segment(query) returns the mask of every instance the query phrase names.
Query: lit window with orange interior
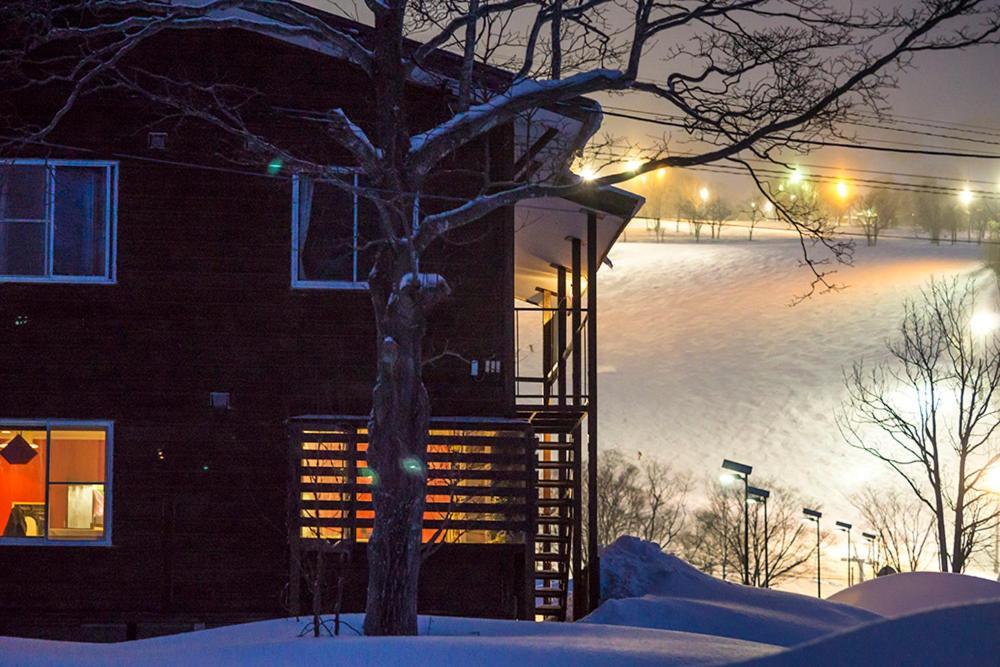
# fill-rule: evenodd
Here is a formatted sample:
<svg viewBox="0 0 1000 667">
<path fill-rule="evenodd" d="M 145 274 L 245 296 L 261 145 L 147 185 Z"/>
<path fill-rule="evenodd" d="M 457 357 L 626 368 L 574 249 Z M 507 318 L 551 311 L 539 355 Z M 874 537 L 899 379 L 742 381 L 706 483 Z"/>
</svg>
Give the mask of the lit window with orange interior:
<svg viewBox="0 0 1000 667">
<path fill-rule="evenodd" d="M 0 543 L 55 544 L 70 543 L 97 544 L 109 542 L 109 512 L 110 424 L 66 424 L 55 422 L 32 424 L 0 422 Z"/>
</svg>

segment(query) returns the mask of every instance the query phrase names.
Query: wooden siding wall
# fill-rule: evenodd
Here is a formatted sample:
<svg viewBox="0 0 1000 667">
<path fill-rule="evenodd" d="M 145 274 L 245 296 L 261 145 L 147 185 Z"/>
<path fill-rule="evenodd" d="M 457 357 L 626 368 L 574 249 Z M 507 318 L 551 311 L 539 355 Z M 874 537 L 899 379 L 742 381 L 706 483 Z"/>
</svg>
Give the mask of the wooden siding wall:
<svg viewBox="0 0 1000 667">
<path fill-rule="evenodd" d="M 94 149 L 90 153 L 50 147 L 25 152 L 33 157 L 121 159 L 116 285 L 0 284 L 0 418 L 114 419 L 113 547 L 75 548 L 0 545 L 0 628 L 26 614 L 59 611 L 91 620 L 145 615 L 277 614 L 288 570 L 285 517 L 286 418 L 307 413 L 366 414 L 374 370 L 371 309 L 366 292 L 290 289 L 291 181 L 165 164 L 136 158 L 219 165 L 212 153 L 221 146 L 216 133 L 190 124 L 161 126 L 172 133 L 168 152 L 146 151 L 149 110 L 140 102 L 95 96 L 70 116 L 52 142 Z M 449 348 L 471 358 L 511 358 L 513 334 L 510 325 L 513 218 L 503 210 L 435 251 L 426 266 L 449 277 L 455 296 L 435 313 L 430 329 L 431 349 Z M 297 99 L 337 106 L 364 105 L 367 86 L 348 66 L 333 66 L 315 54 L 242 32 L 217 32 L 166 37 L 142 56 L 175 58 L 178 68 L 224 69 L 223 77 L 259 75 L 258 85 Z M 509 377 L 473 381 L 465 364 L 451 360 L 428 368 L 427 377 L 435 415 L 509 415 Z M 232 392 L 232 410 L 219 413 L 208 407 L 210 391 Z M 510 161 L 509 132 L 490 138 L 492 155 Z"/>
</svg>

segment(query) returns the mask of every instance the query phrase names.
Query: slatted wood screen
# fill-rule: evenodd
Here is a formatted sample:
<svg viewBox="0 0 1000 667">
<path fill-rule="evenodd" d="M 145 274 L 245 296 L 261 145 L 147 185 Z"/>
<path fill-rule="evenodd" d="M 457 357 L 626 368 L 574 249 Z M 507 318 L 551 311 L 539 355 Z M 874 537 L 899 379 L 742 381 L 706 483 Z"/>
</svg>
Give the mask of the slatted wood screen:
<svg viewBox="0 0 1000 667">
<path fill-rule="evenodd" d="M 519 420 L 475 418 L 433 418 L 429 432 L 427 464 L 427 490 L 423 537 L 425 541 L 488 543 L 524 543 L 534 530 L 535 500 L 535 437 L 529 424 Z M 303 541 L 366 541 L 373 524 L 371 489 L 377 481 L 375 473 L 367 468 L 365 457 L 368 441 L 366 418 L 359 417 L 298 418 L 291 423 L 293 505 L 291 509 L 293 537 Z M 400 463 L 412 467 L 414 474 L 424 474 L 418 461 Z"/>
</svg>

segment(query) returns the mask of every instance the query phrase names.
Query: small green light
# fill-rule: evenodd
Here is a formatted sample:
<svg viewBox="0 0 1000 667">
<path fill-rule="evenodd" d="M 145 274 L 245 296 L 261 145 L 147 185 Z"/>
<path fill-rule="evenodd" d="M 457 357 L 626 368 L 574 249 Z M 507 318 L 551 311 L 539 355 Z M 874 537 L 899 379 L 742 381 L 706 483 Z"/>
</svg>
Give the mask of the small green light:
<svg viewBox="0 0 1000 667">
<path fill-rule="evenodd" d="M 376 471 L 369 467 L 362 467 L 359 472 L 359 476 L 363 478 L 371 478 L 371 484 L 375 486 L 379 485 L 379 477 Z"/>
<path fill-rule="evenodd" d="M 408 457 L 401 460 L 401 466 L 406 473 L 414 475 L 423 476 L 424 474 L 424 467 L 421 461 L 415 457 Z"/>
<path fill-rule="evenodd" d="M 268 164 L 267 169 L 268 174 L 273 175 L 278 174 L 281 170 L 283 166 L 283 161 L 279 158 L 276 157 Z"/>
<path fill-rule="evenodd" d="M 209 466 L 206 464 L 202 466 L 202 471 L 204 472 L 208 472 L 209 470 Z"/>
</svg>

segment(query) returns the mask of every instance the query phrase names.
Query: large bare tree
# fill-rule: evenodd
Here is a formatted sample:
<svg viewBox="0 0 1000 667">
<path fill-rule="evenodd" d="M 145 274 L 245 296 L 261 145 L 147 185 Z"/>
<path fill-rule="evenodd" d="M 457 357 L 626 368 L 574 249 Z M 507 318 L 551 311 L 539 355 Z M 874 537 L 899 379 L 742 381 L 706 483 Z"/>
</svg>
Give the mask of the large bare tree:
<svg viewBox="0 0 1000 667">
<path fill-rule="evenodd" d="M 370 464 L 381 480 L 374 493 L 375 527 L 369 543 L 370 574 L 365 631 L 370 634 L 414 634 L 425 475 L 416 474 L 425 459 L 429 404 L 422 378 L 423 339 L 429 312 L 450 292 L 445 278 L 421 272 L 422 255 L 439 238 L 498 209 L 532 197 L 557 196 L 621 181 L 641 172 L 728 160 L 746 166 L 745 156 L 779 160 L 783 151 L 802 149 L 801 141 L 837 133 L 837 122 L 860 106 L 883 111 L 881 91 L 916 54 L 992 41 L 1000 24 L 996 0 L 923 0 L 911 8 L 865 9 L 831 0 L 516 0 L 476 0 L 438 3 L 415 0 L 365 0 L 360 18 L 374 27 L 369 33 L 329 19 L 293 0 L 14 0 L 3 4 L 2 72 L 5 96 L 28 94 L 49 85 L 61 99 L 47 117 L 18 125 L 15 115 L 3 118 L 6 147 L 23 149 L 43 142 L 90 90 L 120 86 L 173 114 L 200 121 L 242 144 L 280 158 L 291 171 L 351 187 L 335 177 L 347 166 L 363 175 L 362 195 L 375 207 L 379 233 L 376 256 L 368 279 L 376 324 L 377 373 L 372 396 Z M 355 118 L 342 108 L 310 110 L 310 119 L 349 156 L 348 165 L 323 163 L 262 125 L 251 124 L 221 82 L 187 82 L 170 71 L 138 71 L 129 55 L 165 31 L 238 28 L 282 39 L 299 39 L 358 68 L 371 82 L 374 120 Z M 586 111 L 583 127 L 551 150 L 553 167 L 500 183 L 485 175 L 477 192 L 447 205 L 420 206 L 433 175 L 447 167 L 457 152 L 527 114 L 568 105 Z M 569 163 L 601 123 L 600 106 L 580 100 L 582 95 L 628 91 L 645 94 L 673 116 L 692 149 L 677 153 L 658 147 L 649 161 L 629 173 L 608 173 L 587 184 L 568 173 Z M 453 99 L 452 112 L 426 128 L 415 123 L 407 86 L 421 82 L 444 88 Z M 803 244 L 847 262 L 847 247 L 810 225 L 800 225 L 779 204 L 778 213 L 802 232 Z M 435 54 L 444 47 L 464 60 L 458 74 L 439 71 Z M 512 76 L 496 77 L 477 65 L 487 62 L 504 66 Z M 817 284 L 827 284 L 822 264 L 807 256 Z M 351 15 L 354 4 L 310 3 Z"/>
<path fill-rule="evenodd" d="M 918 299 L 907 301 L 897 335 L 887 342 L 889 360 L 868 366 L 856 362 L 845 375 L 848 397 L 838 422 L 846 442 L 876 457 L 901 477 L 912 494 L 931 512 L 941 571 L 963 572 L 978 545 L 991 534 L 998 518 L 991 492 L 986 486 L 987 471 L 1000 460 L 1000 450 L 994 441 L 1000 427 L 1000 336 L 996 331 L 977 325 L 977 290 L 973 279 L 933 280 Z"/>
</svg>

